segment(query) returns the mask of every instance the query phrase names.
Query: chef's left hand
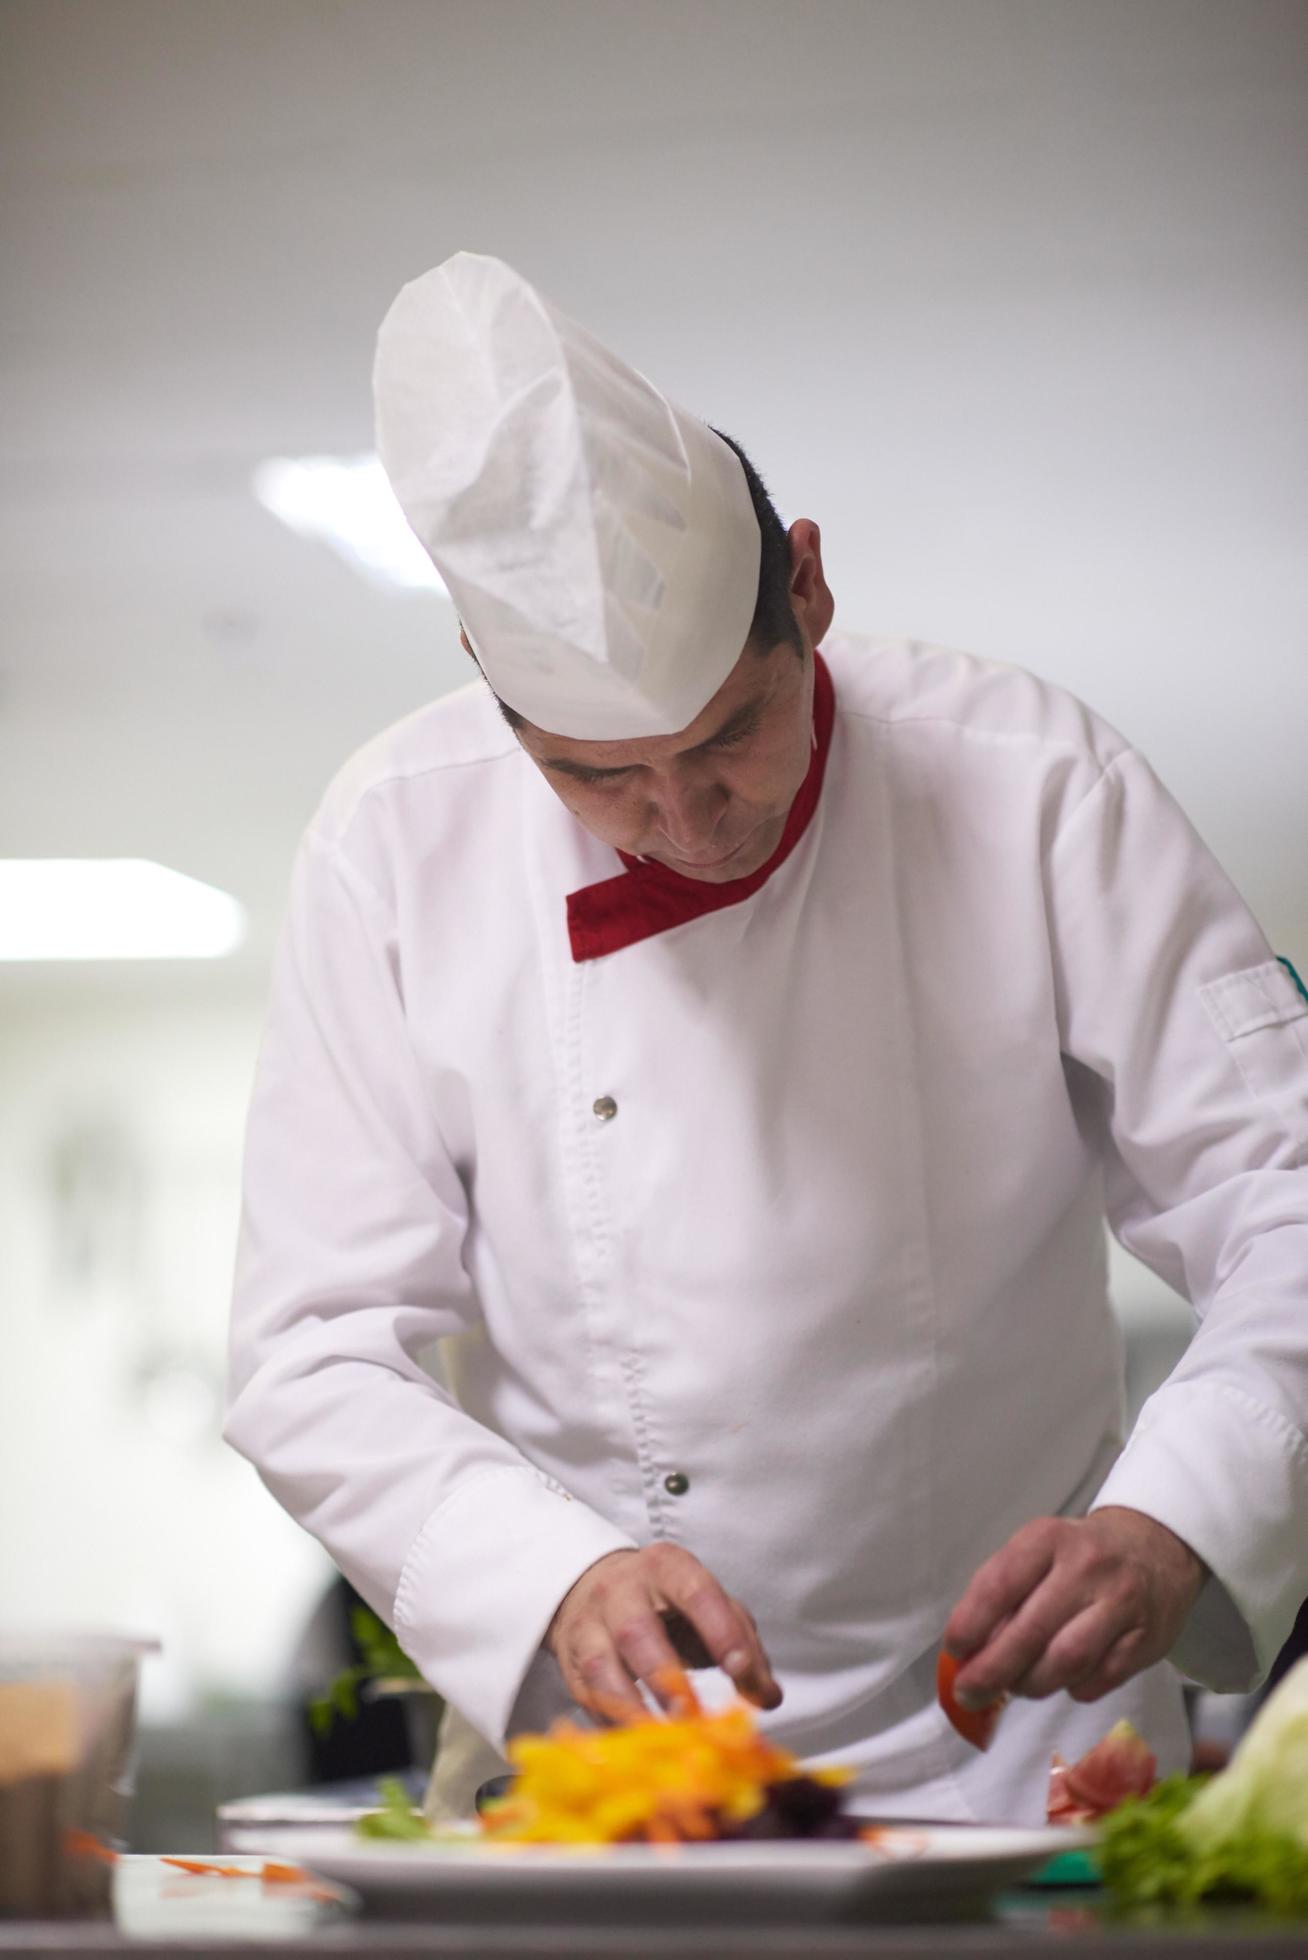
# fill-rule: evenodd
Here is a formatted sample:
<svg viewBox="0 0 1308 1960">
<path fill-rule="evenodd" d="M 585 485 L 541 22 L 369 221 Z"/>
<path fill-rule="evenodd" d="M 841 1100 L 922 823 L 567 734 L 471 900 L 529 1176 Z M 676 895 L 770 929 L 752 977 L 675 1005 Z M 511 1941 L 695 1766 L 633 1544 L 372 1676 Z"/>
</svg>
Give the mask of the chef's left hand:
<svg viewBox="0 0 1308 1960">
<path fill-rule="evenodd" d="M 962 1661 L 953 1689 L 960 1705 L 979 1709 L 1005 1692 L 1038 1699 L 1065 1688 L 1075 1700 L 1090 1703 L 1166 1655 L 1173 1646 L 1209 1570 L 1192 1550 L 1167 1528 L 1141 1513 L 1124 1507 L 1106 1507 L 1080 1519 L 1041 1517 L 1024 1526 L 976 1572 L 945 1626 L 944 1646 Z"/>
</svg>

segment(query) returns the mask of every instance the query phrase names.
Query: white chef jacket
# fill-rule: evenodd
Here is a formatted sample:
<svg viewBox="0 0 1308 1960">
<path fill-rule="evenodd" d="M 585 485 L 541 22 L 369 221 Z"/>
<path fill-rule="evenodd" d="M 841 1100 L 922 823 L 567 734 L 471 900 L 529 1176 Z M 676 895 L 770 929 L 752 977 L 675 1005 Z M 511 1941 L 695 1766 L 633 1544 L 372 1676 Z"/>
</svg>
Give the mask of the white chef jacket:
<svg viewBox="0 0 1308 1960">
<path fill-rule="evenodd" d="M 603 1553 L 664 1538 L 689 1547 L 756 1615 L 786 1699 L 761 1725 L 806 1759 L 853 1763 L 866 1807 L 955 1819 L 1043 1817 L 1049 1750 L 1074 1755 L 1128 1713 L 1171 1769 L 1187 1754 L 1174 1674 L 1158 1666 L 1091 1708 L 1061 1696 L 1013 1705 L 984 1757 L 951 1732 L 933 1701 L 934 1659 L 946 1617 L 978 1564 L 1032 1516 L 1124 1503 L 1169 1525 L 1213 1570 L 1173 1658 L 1210 1687 L 1248 1687 L 1276 1654 L 1308 1585 L 1308 1006 L 1220 869 L 1139 755 L 1076 699 L 1022 671 L 917 642 L 834 637 L 823 646 L 837 692 L 834 730 L 818 807 L 796 848 L 752 897 L 593 959 L 571 957 L 565 899 L 622 868 L 559 802 L 477 683 L 412 715 L 361 750 L 331 785 L 299 850 L 251 1111 L 233 1323 L 228 1438 L 385 1619 L 428 1679 L 492 1747 L 562 1706 L 561 1680 L 540 1639 L 569 1586 Z M 1106 1286 L 1104 1213 L 1122 1242 L 1194 1302 L 1200 1331 L 1121 1448 L 1122 1365 Z M 425 1365 L 443 1342 L 444 1383 Z"/>
</svg>

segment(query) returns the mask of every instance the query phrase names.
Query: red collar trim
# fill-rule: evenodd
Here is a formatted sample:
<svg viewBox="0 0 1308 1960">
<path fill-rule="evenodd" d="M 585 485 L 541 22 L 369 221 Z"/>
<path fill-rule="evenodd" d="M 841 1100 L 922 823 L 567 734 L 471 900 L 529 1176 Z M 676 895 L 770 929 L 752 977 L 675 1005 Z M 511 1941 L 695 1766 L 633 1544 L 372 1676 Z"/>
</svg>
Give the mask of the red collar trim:
<svg viewBox="0 0 1308 1960">
<path fill-rule="evenodd" d="M 814 749 L 810 766 L 790 808 L 780 842 L 771 857 L 751 875 L 717 884 L 691 879 L 659 863 L 619 853 L 625 871 L 567 895 L 567 920 L 573 960 L 578 963 L 607 955 L 706 914 L 738 904 L 756 893 L 793 852 L 809 825 L 820 796 L 834 721 L 835 697 L 830 673 L 819 652 L 815 654 Z"/>
</svg>

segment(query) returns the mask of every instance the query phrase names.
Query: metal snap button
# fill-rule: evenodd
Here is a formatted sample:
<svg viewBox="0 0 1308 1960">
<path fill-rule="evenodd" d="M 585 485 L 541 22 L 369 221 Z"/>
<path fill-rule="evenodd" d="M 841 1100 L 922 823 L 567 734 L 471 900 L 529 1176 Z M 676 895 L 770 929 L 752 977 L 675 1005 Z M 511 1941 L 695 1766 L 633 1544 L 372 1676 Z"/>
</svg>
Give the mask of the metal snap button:
<svg viewBox="0 0 1308 1960">
<path fill-rule="evenodd" d="M 618 1112 L 618 1106 L 616 1100 L 610 1095 L 602 1095 L 595 1100 L 592 1106 L 594 1115 L 598 1120 L 606 1122 L 612 1120 Z"/>
<path fill-rule="evenodd" d="M 679 1470 L 669 1473 L 664 1479 L 664 1488 L 669 1495 L 676 1497 L 686 1494 L 690 1486 L 690 1481 L 687 1475 Z"/>
</svg>

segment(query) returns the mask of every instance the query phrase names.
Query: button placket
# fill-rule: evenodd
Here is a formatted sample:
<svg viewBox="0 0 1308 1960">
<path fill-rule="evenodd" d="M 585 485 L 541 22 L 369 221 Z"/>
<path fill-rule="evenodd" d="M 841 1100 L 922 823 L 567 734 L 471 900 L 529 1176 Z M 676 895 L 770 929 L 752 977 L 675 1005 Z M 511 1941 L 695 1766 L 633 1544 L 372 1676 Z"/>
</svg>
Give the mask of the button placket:
<svg viewBox="0 0 1308 1960">
<path fill-rule="evenodd" d="M 682 1526 L 674 1491 L 664 1485 L 671 1453 L 658 1432 L 658 1410 L 647 1380 L 647 1359 L 639 1344 L 640 1328 L 629 1286 L 620 1279 L 617 1268 L 622 1232 L 614 1226 L 615 1215 L 626 1216 L 634 1197 L 624 1170 L 625 1147 L 634 1140 L 611 1129 L 622 1107 L 616 1094 L 601 1087 L 615 1056 L 605 1036 L 602 1003 L 625 1019 L 625 999 L 609 998 L 613 980 L 601 962 L 582 966 L 585 1028 L 579 999 L 577 1030 L 577 1086 L 581 1091 L 576 1116 L 593 1219 L 603 1219 L 608 1258 L 595 1275 L 594 1305 L 598 1324 L 603 1326 L 618 1363 L 635 1450 L 635 1464 L 649 1530 L 655 1538 L 676 1541 Z M 620 1065 L 615 1067 L 626 1099 L 632 1087 Z M 624 1112 L 624 1123 L 634 1120 L 630 1104 Z"/>
<path fill-rule="evenodd" d="M 588 1345 L 587 1370 L 610 1459 L 609 1479 L 616 1506 L 637 1505 L 647 1513 L 646 1482 L 639 1435 L 632 1422 L 631 1393 L 614 1316 L 613 1268 L 614 1262 L 613 1227 L 601 1164 L 610 1154 L 599 1142 L 592 1102 L 586 1096 L 597 1075 L 587 1056 L 587 1028 L 594 1011 L 592 998 L 599 972 L 593 964 L 569 969 L 562 1045 L 566 1059 L 564 1080 L 569 1112 L 565 1147 L 571 1234 Z"/>
</svg>

